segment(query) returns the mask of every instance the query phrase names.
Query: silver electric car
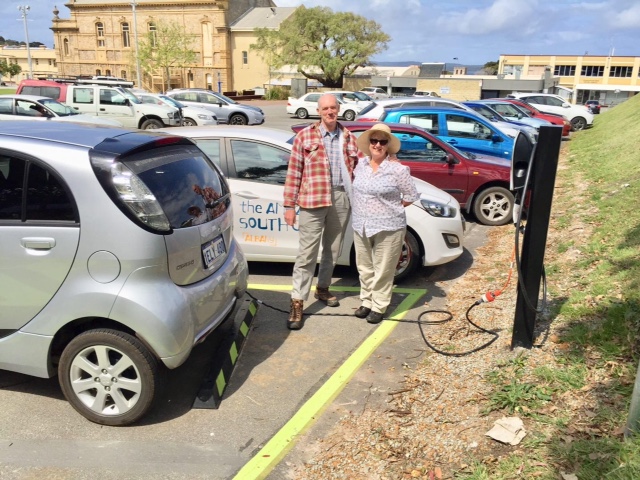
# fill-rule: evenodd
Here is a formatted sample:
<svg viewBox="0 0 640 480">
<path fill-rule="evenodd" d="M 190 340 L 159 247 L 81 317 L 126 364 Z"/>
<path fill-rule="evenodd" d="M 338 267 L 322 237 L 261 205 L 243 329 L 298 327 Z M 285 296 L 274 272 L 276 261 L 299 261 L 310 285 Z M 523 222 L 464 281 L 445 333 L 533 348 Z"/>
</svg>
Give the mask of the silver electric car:
<svg viewBox="0 0 640 480">
<path fill-rule="evenodd" d="M 46 378 L 57 374 L 63 393 L 74 408 L 92 422 L 108 425 L 125 425 L 135 422 L 149 409 L 158 390 L 161 364 L 171 369 L 183 364 L 196 344 L 233 313 L 234 307 L 247 289 L 248 265 L 233 235 L 233 211 L 227 183 L 217 167 L 188 138 L 110 127 L 36 121 L 26 129 L 23 122 L 0 122 L 0 369 Z"/>
</svg>

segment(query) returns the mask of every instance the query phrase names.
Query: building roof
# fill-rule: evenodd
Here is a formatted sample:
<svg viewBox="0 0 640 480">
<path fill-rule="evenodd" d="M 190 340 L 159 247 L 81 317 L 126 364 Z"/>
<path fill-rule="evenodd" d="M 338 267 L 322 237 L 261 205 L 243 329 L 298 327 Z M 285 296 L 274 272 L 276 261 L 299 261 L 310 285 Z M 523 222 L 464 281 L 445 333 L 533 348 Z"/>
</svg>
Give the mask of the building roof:
<svg viewBox="0 0 640 480">
<path fill-rule="evenodd" d="M 420 70 L 419 77 L 424 78 L 439 78 L 443 72 L 445 68 L 445 63 L 422 63 L 420 66 Z"/>
<path fill-rule="evenodd" d="M 270 7 L 266 8 L 253 8 L 249 10 L 230 26 L 231 31 L 252 31 L 256 28 L 261 28 L 278 29 L 281 23 L 293 14 L 297 7 Z"/>
</svg>

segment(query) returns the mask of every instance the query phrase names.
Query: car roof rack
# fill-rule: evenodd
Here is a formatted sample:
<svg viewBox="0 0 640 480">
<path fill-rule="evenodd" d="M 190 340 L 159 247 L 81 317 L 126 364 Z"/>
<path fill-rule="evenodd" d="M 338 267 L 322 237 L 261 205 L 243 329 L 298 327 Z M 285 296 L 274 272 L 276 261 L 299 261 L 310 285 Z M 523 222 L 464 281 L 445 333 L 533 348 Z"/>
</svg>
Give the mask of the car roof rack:
<svg viewBox="0 0 640 480">
<path fill-rule="evenodd" d="M 119 78 L 113 77 L 99 77 L 99 78 L 87 76 L 59 76 L 53 77 L 49 76 L 45 77 L 38 77 L 39 80 L 46 80 L 60 83 L 77 84 L 92 85 L 115 86 L 128 88 L 132 88 L 134 86 L 134 82 Z"/>
</svg>

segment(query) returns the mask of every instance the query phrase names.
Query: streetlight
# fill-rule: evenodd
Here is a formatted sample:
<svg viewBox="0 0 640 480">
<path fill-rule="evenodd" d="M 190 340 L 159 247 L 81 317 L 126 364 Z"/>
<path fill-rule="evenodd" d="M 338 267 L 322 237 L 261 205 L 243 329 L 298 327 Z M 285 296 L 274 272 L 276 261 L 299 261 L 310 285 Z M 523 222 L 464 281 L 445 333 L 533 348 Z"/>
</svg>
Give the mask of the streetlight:
<svg viewBox="0 0 640 480">
<path fill-rule="evenodd" d="M 21 5 L 17 7 L 20 12 L 21 10 L 25 33 L 27 54 L 28 62 L 29 74 L 28 78 L 31 79 L 33 76 L 32 62 L 30 53 L 30 49 L 27 22 L 27 13 L 30 9 L 30 6 L 26 5 Z"/>
<path fill-rule="evenodd" d="M 141 78 L 140 65 L 138 45 L 137 29 L 136 8 L 136 0 L 132 0 L 131 2 L 133 14 L 135 51 L 136 59 L 137 88 L 142 88 Z"/>
</svg>

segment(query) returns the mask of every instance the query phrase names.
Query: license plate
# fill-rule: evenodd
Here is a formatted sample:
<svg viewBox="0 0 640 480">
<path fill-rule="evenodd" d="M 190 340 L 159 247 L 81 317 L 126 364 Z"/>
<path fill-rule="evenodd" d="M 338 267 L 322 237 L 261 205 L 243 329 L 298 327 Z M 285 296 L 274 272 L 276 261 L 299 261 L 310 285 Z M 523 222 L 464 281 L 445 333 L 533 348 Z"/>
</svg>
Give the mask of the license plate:
<svg viewBox="0 0 640 480">
<path fill-rule="evenodd" d="M 215 263 L 216 259 L 225 254 L 226 253 L 226 249 L 223 237 L 220 235 L 214 239 L 202 245 L 202 251 L 205 269 L 209 268 Z"/>
</svg>

